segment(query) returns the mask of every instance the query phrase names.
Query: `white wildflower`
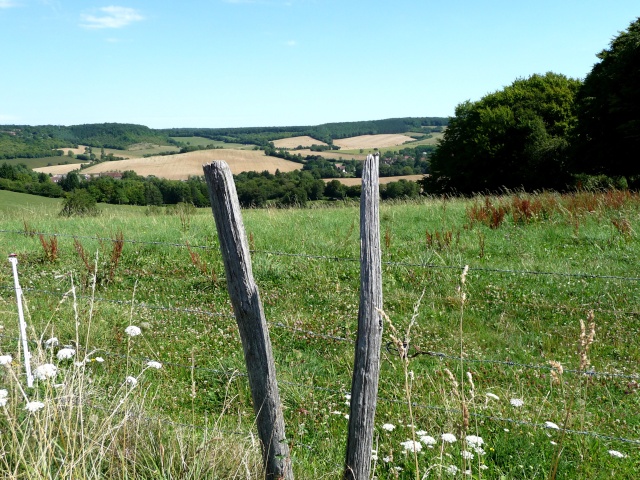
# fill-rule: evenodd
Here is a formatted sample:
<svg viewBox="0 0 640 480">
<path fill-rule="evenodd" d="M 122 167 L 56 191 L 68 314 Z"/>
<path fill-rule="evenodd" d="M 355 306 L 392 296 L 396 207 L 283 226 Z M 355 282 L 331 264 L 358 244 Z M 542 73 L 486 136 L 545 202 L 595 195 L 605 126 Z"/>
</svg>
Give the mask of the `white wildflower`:
<svg viewBox="0 0 640 480">
<path fill-rule="evenodd" d="M 45 348 L 52 348 L 58 345 L 59 343 L 59 341 L 57 337 L 53 337 L 51 338 L 50 338 L 44 342 Z"/>
<path fill-rule="evenodd" d="M 102 357 L 97 357 L 96 356 L 95 361 L 99 363 L 103 363 L 104 362 L 104 358 Z"/>
<path fill-rule="evenodd" d="M 427 432 L 423 430 L 418 430 L 417 432 L 416 430 L 416 435 L 419 436 L 423 436 L 427 434 Z"/>
<path fill-rule="evenodd" d="M 609 450 L 608 453 L 612 456 L 619 458 L 625 458 L 627 455 L 621 452 L 614 450 Z"/>
<path fill-rule="evenodd" d="M 59 361 L 72 358 L 75 354 L 75 350 L 72 348 L 63 348 L 58 351 L 56 355 Z"/>
<path fill-rule="evenodd" d="M 13 360 L 11 355 L 0 355 L 0 365 L 10 365 L 12 361 Z"/>
<path fill-rule="evenodd" d="M 341 412 L 336 410 L 336 411 L 329 412 L 335 415 L 340 415 L 343 413 Z"/>
<path fill-rule="evenodd" d="M 422 435 L 424 436 L 420 436 L 420 441 L 426 445 L 427 447 L 432 448 L 437 442 L 435 438 L 427 435 Z"/>
<path fill-rule="evenodd" d="M 521 399 L 516 398 L 512 398 L 510 401 L 510 404 L 514 407 L 521 407 L 524 405 L 524 401 Z"/>
<path fill-rule="evenodd" d="M 453 475 L 456 475 L 458 471 L 458 467 L 454 465 L 450 465 L 445 469 L 446 473 Z"/>
<path fill-rule="evenodd" d="M 349 414 L 345 414 L 344 417 L 344 418 L 348 420 L 350 418 Z"/>
<path fill-rule="evenodd" d="M 552 422 L 548 421 L 546 421 L 545 424 L 546 427 L 552 429 L 560 429 L 560 427 L 556 424 Z"/>
<path fill-rule="evenodd" d="M 384 457 L 383 458 L 383 462 L 388 463 L 391 461 L 391 457 L 387 456 L 386 456 Z"/>
<path fill-rule="evenodd" d="M 485 396 L 494 400 L 500 400 L 500 398 L 496 395 L 490 392 L 486 392 L 488 393 L 485 393 Z"/>
<path fill-rule="evenodd" d="M 160 362 L 154 361 L 150 361 L 146 363 L 147 367 L 156 369 L 160 369 L 162 368 L 162 364 Z"/>
<path fill-rule="evenodd" d="M 0 407 L 5 407 L 8 401 L 8 391 L 5 389 L 0 389 Z"/>
<path fill-rule="evenodd" d="M 394 430 L 396 428 L 395 425 L 387 423 L 382 425 L 382 429 L 383 429 L 390 432 Z"/>
<path fill-rule="evenodd" d="M 474 457 L 473 453 L 470 452 L 466 450 L 461 451 L 461 455 L 464 459 L 469 460 L 473 459 Z"/>
<path fill-rule="evenodd" d="M 483 464 L 478 467 L 482 470 L 487 470 L 489 467 L 487 465 Z"/>
<path fill-rule="evenodd" d="M 412 440 L 408 440 L 399 444 L 403 446 L 405 452 L 407 451 L 416 452 L 420 452 L 422 448 L 422 444 L 418 442 L 416 442 Z"/>
<path fill-rule="evenodd" d="M 35 378 L 40 380 L 44 380 L 55 377 L 57 373 L 57 367 L 52 364 L 44 364 L 35 368 L 34 373 Z"/>
<path fill-rule="evenodd" d="M 472 435 L 467 435 L 465 439 L 468 444 L 473 447 L 478 446 L 480 446 L 484 444 L 484 440 L 480 436 Z"/>
<path fill-rule="evenodd" d="M 137 385 L 138 381 L 135 377 L 131 376 L 127 376 L 125 382 L 133 387 L 134 387 Z"/>
<path fill-rule="evenodd" d="M 45 407 L 44 403 L 36 401 L 32 401 L 34 402 L 29 402 L 25 405 L 25 409 L 32 413 L 36 412 L 40 410 Z"/>
<path fill-rule="evenodd" d="M 125 333 L 131 337 L 134 337 L 139 335 L 142 333 L 140 328 L 136 326 L 132 325 L 130 325 L 125 329 Z"/>
<path fill-rule="evenodd" d="M 441 435 L 441 438 L 443 442 L 452 443 L 456 442 L 456 438 L 454 434 L 446 433 L 445 433 Z"/>
</svg>

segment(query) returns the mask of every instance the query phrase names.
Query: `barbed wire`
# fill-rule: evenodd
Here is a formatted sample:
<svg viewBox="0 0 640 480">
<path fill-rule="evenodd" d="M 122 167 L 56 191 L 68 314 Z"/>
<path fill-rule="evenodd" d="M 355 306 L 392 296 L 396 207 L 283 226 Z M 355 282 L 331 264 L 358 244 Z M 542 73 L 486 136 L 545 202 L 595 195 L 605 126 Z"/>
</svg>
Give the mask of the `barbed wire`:
<svg viewBox="0 0 640 480">
<path fill-rule="evenodd" d="M 538 370 L 550 370 L 554 367 L 544 364 L 529 364 L 505 360 L 483 359 L 461 357 L 437 351 L 425 351 L 407 342 L 407 347 L 406 355 L 410 358 L 425 356 L 456 361 L 466 363 L 480 363 Z M 235 318 L 234 313 L 213 312 L 201 309 L 175 307 L 149 304 L 142 302 L 134 302 L 134 307 L 138 307 L 166 311 L 177 312 L 214 317 Z M 285 329 L 308 336 L 354 344 L 356 339 L 343 337 L 288 325 L 281 322 L 268 322 L 269 326 Z M 584 371 L 573 369 L 562 369 L 566 373 L 594 377 L 621 378 L 629 380 L 640 380 L 640 373 L 627 374 L 604 372 L 592 370 Z M 130 307 L 132 300 L 118 300 L 87 296 L 76 295 L 76 298 L 89 299 L 98 302 L 105 302 L 118 304 Z M 23 290 L 59 297 L 62 293 L 32 288 L 27 288 Z M 396 350 L 391 341 L 386 344 L 387 351 Z M 0 289 L 13 290 L 14 286 L 0 286 Z M 63 296 L 70 297 L 70 293 L 66 292 Z M 415 351 L 410 353 L 411 348 Z"/>
<path fill-rule="evenodd" d="M 576 272 L 564 272 L 542 271 L 484 267 L 480 267 L 469 265 L 468 270 L 479 272 L 544 276 L 553 276 L 573 278 L 580 278 L 640 282 L 640 277 L 631 277 L 619 275 L 604 275 Z M 360 262 L 359 258 L 302 253 L 296 253 L 268 250 L 250 249 L 251 254 L 269 255 L 344 262 Z M 0 233 L 12 234 L 28 236 L 43 235 L 55 237 L 85 239 L 114 242 L 121 240 L 113 238 L 93 236 L 83 236 L 45 232 L 29 232 L 22 230 L 0 230 Z M 408 267 L 429 269 L 462 270 L 465 265 L 444 265 L 422 262 L 412 262 L 382 261 L 383 265 L 398 267 Z M 218 246 L 199 245 L 154 241 L 127 240 L 123 238 L 122 243 L 144 245 L 165 246 L 206 250 L 217 250 Z"/>
</svg>

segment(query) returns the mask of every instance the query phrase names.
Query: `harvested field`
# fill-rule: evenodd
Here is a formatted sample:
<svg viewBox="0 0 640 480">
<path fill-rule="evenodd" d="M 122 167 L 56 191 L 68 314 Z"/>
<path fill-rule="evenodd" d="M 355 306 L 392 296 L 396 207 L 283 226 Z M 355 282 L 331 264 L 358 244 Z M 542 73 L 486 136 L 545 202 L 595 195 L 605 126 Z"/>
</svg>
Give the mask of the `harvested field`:
<svg viewBox="0 0 640 480">
<path fill-rule="evenodd" d="M 380 177 L 379 182 L 380 184 L 384 184 L 398 181 L 403 179 L 409 181 L 415 181 L 420 180 L 424 177 L 423 173 L 418 175 L 411 175 L 391 177 Z M 338 178 L 336 179 L 323 179 L 327 183 L 333 180 L 339 180 L 343 184 L 347 186 L 361 185 L 361 178 Z"/>
<path fill-rule="evenodd" d="M 295 137 L 285 138 L 273 141 L 275 148 L 284 148 L 293 149 L 299 146 L 305 147 L 309 147 L 313 145 L 328 145 L 321 141 L 315 139 L 309 136 L 297 136 Z"/>
<path fill-rule="evenodd" d="M 398 134 L 379 134 L 377 135 L 366 135 L 334 140 L 334 144 L 344 149 L 375 148 L 380 148 L 401 145 L 408 142 L 414 141 L 414 138 L 406 135 Z"/>
<path fill-rule="evenodd" d="M 303 165 L 278 158 L 265 156 L 263 151 L 245 150 L 217 149 L 191 152 L 183 154 L 137 158 L 119 161 L 106 162 L 97 164 L 82 171 L 87 174 L 131 170 L 142 176 L 153 175 L 162 178 L 177 180 L 185 180 L 190 176 L 203 176 L 202 165 L 215 160 L 223 160 L 228 163 L 233 173 L 237 174 L 246 171 L 255 171 L 260 172 L 266 170 L 274 174 L 277 168 L 283 173 L 300 169 Z"/>
<path fill-rule="evenodd" d="M 53 175 L 60 174 L 66 174 L 72 171 L 77 170 L 81 167 L 82 163 L 77 163 L 75 164 L 68 164 L 49 166 L 45 167 L 33 168 L 34 171 Z"/>
</svg>

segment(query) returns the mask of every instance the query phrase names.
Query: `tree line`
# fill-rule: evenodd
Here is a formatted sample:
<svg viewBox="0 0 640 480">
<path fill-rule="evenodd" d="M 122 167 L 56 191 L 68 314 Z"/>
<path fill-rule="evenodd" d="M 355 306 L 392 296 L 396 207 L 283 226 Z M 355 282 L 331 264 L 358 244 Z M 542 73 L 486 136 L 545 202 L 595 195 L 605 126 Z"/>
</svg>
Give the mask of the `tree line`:
<svg viewBox="0 0 640 480">
<path fill-rule="evenodd" d="M 599 60 L 583 81 L 552 72 L 516 80 L 510 85 L 475 102 L 467 101 L 458 105 L 439 145 L 431 158 L 431 174 L 421 182 L 425 190 L 434 193 L 454 193 L 495 192 L 505 189 L 523 189 L 531 191 L 545 189 L 563 190 L 577 188 L 640 188 L 640 164 L 637 160 L 640 143 L 640 17 L 613 40 L 608 48 L 597 54 Z"/>
<path fill-rule="evenodd" d="M 171 205 L 186 203 L 199 207 L 209 206 L 209 197 L 206 183 L 203 177 L 192 177 L 185 181 L 163 179 L 151 176 L 143 178 L 132 171 L 123 172 L 121 180 L 106 175 L 88 178 L 75 172 L 68 173 L 57 183 L 53 182 L 48 174 L 34 172 L 23 164 L 11 165 L 4 162 L 0 167 L 0 189 L 51 197 L 62 197 L 73 200 L 76 196 L 96 202 L 114 204 L 152 206 Z M 356 198 L 360 197 L 360 186 L 348 187 L 336 180 L 327 183 L 309 171 L 300 170 L 291 172 L 245 172 L 234 176 L 239 199 L 242 207 L 287 206 L 304 206 L 311 201 Z M 420 194 L 420 188 L 416 182 L 399 181 L 381 186 L 381 198 L 406 198 L 415 197 Z"/>
</svg>

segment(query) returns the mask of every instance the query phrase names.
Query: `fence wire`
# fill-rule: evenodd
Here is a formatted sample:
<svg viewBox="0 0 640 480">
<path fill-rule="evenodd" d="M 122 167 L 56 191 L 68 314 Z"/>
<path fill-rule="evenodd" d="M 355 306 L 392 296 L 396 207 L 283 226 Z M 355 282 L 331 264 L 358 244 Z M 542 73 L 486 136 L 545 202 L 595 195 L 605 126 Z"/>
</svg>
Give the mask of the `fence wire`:
<svg viewBox="0 0 640 480">
<path fill-rule="evenodd" d="M 562 272 L 507 269 L 480 267 L 469 265 L 467 270 L 478 272 L 540 276 L 554 276 L 561 277 L 626 281 L 633 282 L 640 282 L 640 277 L 631 277 L 619 275 L 605 275 L 577 272 Z M 268 250 L 258 250 L 254 249 L 249 251 L 253 254 L 303 258 L 308 259 L 324 260 L 340 262 L 360 262 L 359 258 L 301 253 L 296 253 Z M 71 238 L 110 242 L 120 241 L 113 238 L 93 236 L 84 236 L 47 232 L 27 232 L 23 230 L 0 230 L 0 234 L 13 234 L 27 236 L 37 236 L 41 235 L 50 237 Z M 444 265 L 422 262 L 402 262 L 382 261 L 383 265 L 395 267 L 407 267 L 429 269 L 462 270 L 466 267 L 462 265 Z M 206 250 L 213 250 L 217 251 L 219 247 L 206 245 L 195 245 L 169 242 L 129 240 L 123 239 L 122 242 L 126 244 L 133 244 L 159 246 Z"/>
</svg>

